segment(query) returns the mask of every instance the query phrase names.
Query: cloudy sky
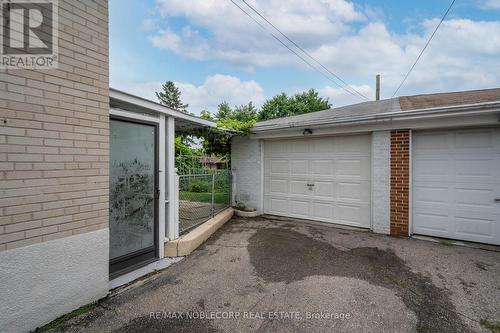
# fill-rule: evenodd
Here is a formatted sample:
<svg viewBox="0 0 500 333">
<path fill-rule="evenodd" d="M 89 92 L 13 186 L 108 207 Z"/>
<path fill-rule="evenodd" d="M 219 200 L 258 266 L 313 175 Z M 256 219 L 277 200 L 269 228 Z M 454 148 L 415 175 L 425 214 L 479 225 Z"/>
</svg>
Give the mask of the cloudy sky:
<svg viewBox="0 0 500 333">
<path fill-rule="evenodd" d="M 173 80 L 181 90 L 184 101 L 190 104 L 189 111 L 198 114 L 201 109 L 215 110 L 218 104 L 225 100 L 234 105 L 252 101 L 259 106 L 265 99 L 281 92 L 292 93 L 314 88 L 336 106 L 362 102 L 361 98 L 352 96 L 309 67 L 249 18 L 229 0 L 110 0 L 110 83 L 112 87 L 155 100 L 155 93 L 163 81 Z M 350 1 L 341 0 L 245 0 L 288 36 L 322 64 L 369 98 L 373 98 L 375 75 L 382 74 L 382 98 L 390 98 L 408 70 L 449 5 L 451 0 L 398 1 L 384 0 Z M 457 0 L 449 15 L 398 95 L 403 95 L 496 87 L 500 87 L 500 0 Z M 258 19 L 260 18 L 240 0 L 233 0 Z"/>
</svg>

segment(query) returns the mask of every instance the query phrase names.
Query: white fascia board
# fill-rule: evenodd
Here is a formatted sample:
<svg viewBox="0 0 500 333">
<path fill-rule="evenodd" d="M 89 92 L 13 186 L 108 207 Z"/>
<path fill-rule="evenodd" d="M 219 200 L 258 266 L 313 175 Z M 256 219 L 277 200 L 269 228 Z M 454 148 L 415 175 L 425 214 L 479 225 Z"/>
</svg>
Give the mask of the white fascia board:
<svg viewBox="0 0 500 333">
<path fill-rule="evenodd" d="M 368 115 L 340 117 L 330 119 L 326 118 L 299 123 L 287 123 L 277 124 L 259 127 L 258 125 L 252 128 L 251 132 L 255 134 L 275 130 L 282 130 L 296 128 L 310 128 L 314 129 L 319 127 L 357 125 L 364 125 L 368 123 L 380 123 L 406 120 L 425 119 L 455 117 L 469 115 L 494 114 L 500 112 L 500 102 L 492 102 L 490 103 L 484 103 L 440 108 L 420 109 L 416 110 L 391 112 Z"/>
<path fill-rule="evenodd" d="M 214 122 L 207 120 L 182 112 L 172 109 L 168 107 L 143 98 L 125 92 L 110 88 L 109 93 L 111 99 L 119 100 L 119 101 L 139 106 L 139 107 L 147 109 L 151 111 L 161 113 L 173 117 L 177 119 L 181 119 L 196 124 L 204 126 L 216 128 L 217 126 Z"/>
<path fill-rule="evenodd" d="M 138 120 L 153 122 L 159 122 L 161 118 L 152 116 L 146 114 L 142 114 L 128 111 L 116 108 L 110 108 L 109 111 L 110 115 L 133 119 Z"/>
</svg>

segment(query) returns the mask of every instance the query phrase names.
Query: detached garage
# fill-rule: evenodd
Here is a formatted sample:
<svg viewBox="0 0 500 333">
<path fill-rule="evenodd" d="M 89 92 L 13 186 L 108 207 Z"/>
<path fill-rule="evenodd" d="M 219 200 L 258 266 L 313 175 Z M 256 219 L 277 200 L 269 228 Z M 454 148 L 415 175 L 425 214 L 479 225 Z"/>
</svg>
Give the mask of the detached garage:
<svg viewBox="0 0 500 333">
<path fill-rule="evenodd" d="M 291 117 L 270 120 L 257 123 L 249 136 L 234 138 L 232 144 L 232 165 L 234 176 L 234 203 L 256 209 L 259 213 L 305 219 L 364 228 L 397 236 L 409 236 L 415 234 L 500 245 L 500 89 L 399 97 L 387 100 L 369 102 Z"/>
</svg>

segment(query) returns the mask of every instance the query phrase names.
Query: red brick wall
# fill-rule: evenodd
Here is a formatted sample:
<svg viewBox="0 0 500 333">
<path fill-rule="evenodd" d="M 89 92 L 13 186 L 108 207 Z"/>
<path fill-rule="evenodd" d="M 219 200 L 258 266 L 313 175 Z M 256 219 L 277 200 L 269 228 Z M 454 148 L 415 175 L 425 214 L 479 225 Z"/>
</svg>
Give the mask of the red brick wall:
<svg viewBox="0 0 500 333">
<path fill-rule="evenodd" d="M 390 234 L 396 236 L 408 237 L 409 213 L 409 143 L 410 133 L 406 128 L 401 130 L 395 130 L 391 131 L 391 171 L 390 204 Z"/>
</svg>

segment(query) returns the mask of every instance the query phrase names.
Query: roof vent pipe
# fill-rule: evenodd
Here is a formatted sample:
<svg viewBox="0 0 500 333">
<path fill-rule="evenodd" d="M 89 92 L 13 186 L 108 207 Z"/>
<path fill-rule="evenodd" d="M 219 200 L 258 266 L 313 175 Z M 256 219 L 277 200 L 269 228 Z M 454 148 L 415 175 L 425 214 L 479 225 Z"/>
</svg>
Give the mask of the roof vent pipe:
<svg viewBox="0 0 500 333">
<path fill-rule="evenodd" d="M 380 100 L 380 74 L 377 74 L 376 77 L 376 100 Z"/>
</svg>

